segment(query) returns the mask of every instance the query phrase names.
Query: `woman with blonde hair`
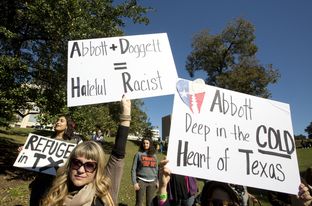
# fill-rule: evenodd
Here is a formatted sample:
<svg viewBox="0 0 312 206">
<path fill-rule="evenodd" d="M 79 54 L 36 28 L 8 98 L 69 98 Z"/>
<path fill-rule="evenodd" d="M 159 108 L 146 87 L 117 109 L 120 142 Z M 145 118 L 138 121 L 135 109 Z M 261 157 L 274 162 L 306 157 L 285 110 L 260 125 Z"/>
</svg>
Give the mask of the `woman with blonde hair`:
<svg viewBox="0 0 312 206">
<path fill-rule="evenodd" d="M 122 102 L 123 113 L 120 116 L 120 123 L 112 152 L 107 163 L 105 160 L 105 153 L 100 144 L 93 141 L 86 141 L 76 146 L 76 147 L 71 153 L 68 160 L 64 166 L 58 169 L 56 177 L 51 188 L 45 198 L 42 200 L 41 205 L 45 206 L 50 205 L 83 206 L 110 206 L 117 205 L 117 200 L 120 183 L 123 171 L 126 144 L 131 118 L 130 114 L 131 110 L 131 102 L 123 97 Z"/>
</svg>

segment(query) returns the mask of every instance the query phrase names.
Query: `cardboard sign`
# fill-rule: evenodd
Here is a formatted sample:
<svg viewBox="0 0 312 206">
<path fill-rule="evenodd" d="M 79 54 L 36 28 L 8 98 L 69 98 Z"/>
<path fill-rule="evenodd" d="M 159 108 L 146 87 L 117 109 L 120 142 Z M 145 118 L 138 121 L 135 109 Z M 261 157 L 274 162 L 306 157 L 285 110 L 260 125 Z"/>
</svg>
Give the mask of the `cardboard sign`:
<svg viewBox="0 0 312 206">
<path fill-rule="evenodd" d="M 169 166 L 173 173 L 192 176 L 200 178 L 260 188 L 288 193 L 297 194 L 300 180 L 296 152 L 296 148 L 293 134 L 290 110 L 288 104 L 278 102 L 249 95 L 219 88 L 206 85 L 201 81 L 191 81 L 180 79 L 177 83 L 172 116 L 168 152 Z"/>
<path fill-rule="evenodd" d="M 59 167 L 64 165 L 70 154 L 73 149 L 75 148 L 76 144 L 66 142 L 45 137 L 30 133 L 23 147 L 23 149 L 19 154 L 13 166 L 22 168 L 34 171 L 48 174 L 52 175 L 56 175 L 56 171 Z"/>
<path fill-rule="evenodd" d="M 68 69 L 67 92 L 67 100 L 68 106 L 73 106 L 84 105 L 117 101 L 121 100 L 123 94 L 126 94 L 127 98 L 132 99 L 142 98 L 173 94 L 175 89 L 175 83 L 177 79 L 177 74 L 168 38 L 166 33 L 158 34 L 138 35 L 107 38 L 68 41 Z"/>
</svg>

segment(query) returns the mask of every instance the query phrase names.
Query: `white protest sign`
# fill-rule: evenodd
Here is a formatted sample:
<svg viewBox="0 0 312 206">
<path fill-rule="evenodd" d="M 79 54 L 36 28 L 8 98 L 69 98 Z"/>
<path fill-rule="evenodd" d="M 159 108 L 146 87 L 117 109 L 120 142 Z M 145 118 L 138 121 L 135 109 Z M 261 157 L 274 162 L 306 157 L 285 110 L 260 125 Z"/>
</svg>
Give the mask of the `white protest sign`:
<svg viewBox="0 0 312 206">
<path fill-rule="evenodd" d="M 176 85 L 176 90 L 172 115 L 167 158 L 169 159 L 169 166 L 173 173 L 192 176 L 200 178 L 260 188 L 288 193 L 297 194 L 300 181 L 295 143 L 293 134 L 290 110 L 288 104 L 278 102 L 228 90 L 206 85 L 202 82 L 179 79 Z"/>
<path fill-rule="evenodd" d="M 56 174 L 56 170 L 65 163 L 69 156 L 72 150 L 75 148 L 76 144 L 66 142 L 45 137 L 30 133 L 23 147 L 23 149 L 19 154 L 13 166 L 22 168 L 38 172 L 54 175 Z"/>
<path fill-rule="evenodd" d="M 67 91 L 67 102 L 68 106 L 74 106 L 119 101 L 125 93 L 128 99 L 133 99 L 173 94 L 175 89 L 175 83 L 177 79 L 177 73 L 168 38 L 167 33 L 154 34 L 127 36 L 68 41 L 68 68 Z"/>
</svg>

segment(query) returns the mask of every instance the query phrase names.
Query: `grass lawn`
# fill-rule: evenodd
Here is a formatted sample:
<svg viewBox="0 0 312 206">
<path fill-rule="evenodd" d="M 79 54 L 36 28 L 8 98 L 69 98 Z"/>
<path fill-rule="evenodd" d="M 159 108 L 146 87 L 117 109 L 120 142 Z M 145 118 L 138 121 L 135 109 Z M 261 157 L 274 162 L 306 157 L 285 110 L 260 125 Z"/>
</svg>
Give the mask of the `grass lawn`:
<svg viewBox="0 0 312 206">
<path fill-rule="evenodd" d="M 0 205 L 27 205 L 28 195 L 28 185 L 33 177 L 33 173 L 25 170 L 12 167 L 13 164 L 17 156 L 16 148 L 24 143 L 27 137 L 30 132 L 36 133 L 45 136 L 49 136 L 49 132 L 33 130 L 34 129 L 13 129 L 7 130 L 3 128 L 0 128 L 0 151 L 2 155 L 0 159 L 0 173 L 2 184 L 0 184 Z M 134 205 L 135 199 L 135 193 L 131 181 L 131 168 L 134 154 L 137 152 L 138 148 L 137 143 L 132 141 L 128 141 L 126 151 L 127 151 L 125 167 L 120 189 L 119 198 L 119 202 L 123 205 L 127 205 L 131 206 Z M 308 167 L 312 165 L 312 149 L 297 149 L 297 153 L 300 171 L 303 172 Z M 252 188 L 249 190 L 259 198 L 263 204 L 261 205 L 268 205 L 266 195 L 267 191 Z M 106 151 L 110 151 L 112 143 L 114 142 L 114 138 L 107 138 L 108 143 L 103 146 Z M 203 181 L 198 181 L 199 188 L 201 189 L 203 185 Z M 158 160 L 162 159 L 165 156 L 162 154 L 158 154 Z"/>
</svg>

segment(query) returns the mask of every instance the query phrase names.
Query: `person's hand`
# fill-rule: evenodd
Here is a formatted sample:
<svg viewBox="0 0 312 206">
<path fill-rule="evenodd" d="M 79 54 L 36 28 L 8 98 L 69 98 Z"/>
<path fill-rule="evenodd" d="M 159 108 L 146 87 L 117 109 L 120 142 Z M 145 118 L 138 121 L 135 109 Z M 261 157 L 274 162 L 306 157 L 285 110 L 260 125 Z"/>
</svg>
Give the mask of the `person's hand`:
<svg viewBox="0 0 312 206">
<path fill-rule="evenodd" d="M 131 101 L 124 96 L 126 95 L 123 95 L 121 102 L 121 109 L 120 120 L 120 124 L 123 126 L 129 127 L 130 126 L 131 116 Z"/>
<path fill-rule="evenodd" d="M 248 194 L 248 195 L 250 199 L 253 203 L 254 204 L 258 203 L 258 199 L 253 195 L 249 193 Z"/>
<path fill-rule="evenodd" d="M 299 186 L 298 198 L 303 202 L 304 206 L 311 206 L 312 204 L 312 197 L 309 191 L 309 189 L 306 185 L 305 186 L 302 182 Z"/>
<path fill-rule="evenodd" d="M 131 113 L 131 101 L 124 96 L 126 95 L 123 95 L 121 102 L 121 114 L 124 115 L 129 115 L 130 117 Z"/>
<path fill-rule="evenodd" d="M 171 172 L 167 165 L 167 163 L 170 161 L 166 159 L 162 160 L 161 159 L 159 166 L 160 169 L 159 170 L 160 177 L 159 180 L 159 193 L 161 194 L 165 194 L 167 190 L 167 186 L 170 180 L 170 176 Z"/>
<path fill-rule="evenodd" d="M 18 147 L 17 151 L 20 152 L 23 150 L 23 146 L 19 146 L 21 147 Z"/>
<path fill-rule="evenodd" d="M 138 191 L 140 188 L 139 184 L 137 183 L 135 183 L 134 186 L 135 191 Z"/>
</svg>

